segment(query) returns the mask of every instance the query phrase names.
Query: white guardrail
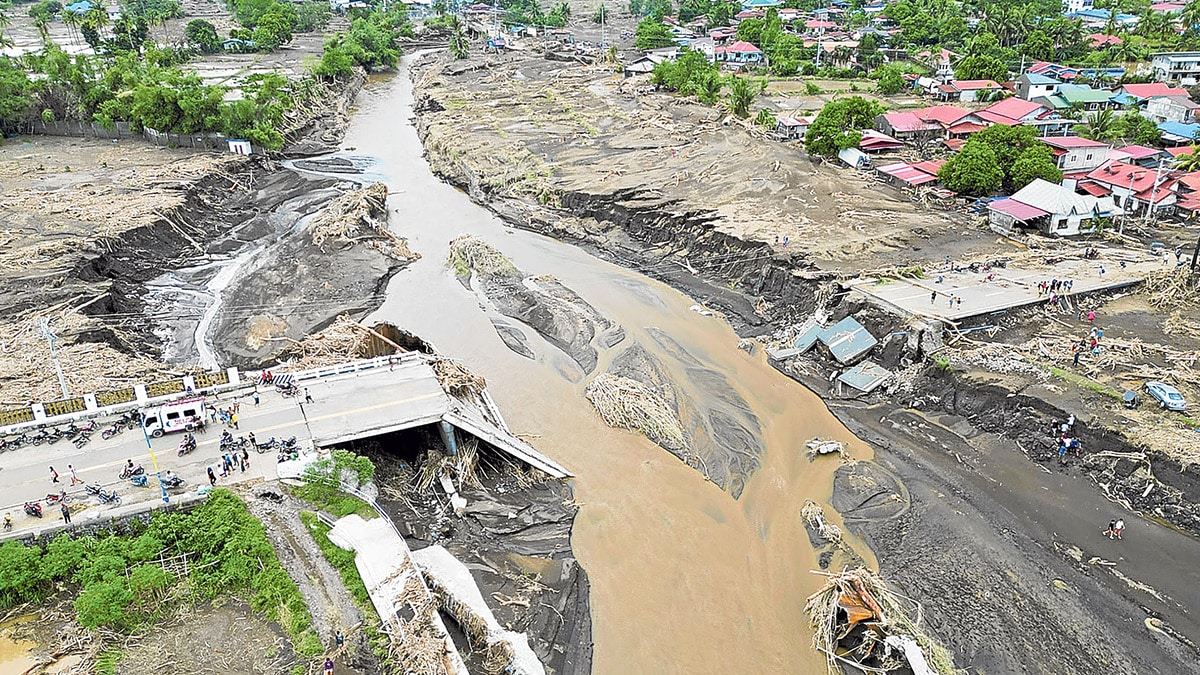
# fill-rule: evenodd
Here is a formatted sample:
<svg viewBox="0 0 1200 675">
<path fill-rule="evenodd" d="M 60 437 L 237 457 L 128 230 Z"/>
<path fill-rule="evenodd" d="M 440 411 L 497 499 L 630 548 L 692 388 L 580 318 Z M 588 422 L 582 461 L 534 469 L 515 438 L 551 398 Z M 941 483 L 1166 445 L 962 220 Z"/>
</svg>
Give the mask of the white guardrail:
<svg viewBox="0 0 1200 675">
<path fill-rule="evenodd" d="M 194 376 L 182 376 L 184 391 L 156 397 L 147 396 L 146 384 L 133 385 L 135 400 L 107 406 L 98 405 L 95 393 L 83 394 L 85 410 L 53 416 L 47 415 L 43 403 L 33 403 L 29 407 L 33 416 L 32 420 L 0 427 L 0 436 L 19 434 L 45 427 L 78 422 L 95 418 L 108 417 L 184 399 L 221 394 L 241 390 L 252 390 L 258 385 L 261 371 L 241 371 L 231 366 L 225 372 L 229 375 L 227 383 L 196 388 Z M 337 376 L 419 362 L 429 362 L 438 358 L 419 352 L 406 352 L 401 354 L 347 362 L 340 364 L 298 371 L 274 373 L 291 375 L 293 382 L 299 384 Z"/>
</svg>

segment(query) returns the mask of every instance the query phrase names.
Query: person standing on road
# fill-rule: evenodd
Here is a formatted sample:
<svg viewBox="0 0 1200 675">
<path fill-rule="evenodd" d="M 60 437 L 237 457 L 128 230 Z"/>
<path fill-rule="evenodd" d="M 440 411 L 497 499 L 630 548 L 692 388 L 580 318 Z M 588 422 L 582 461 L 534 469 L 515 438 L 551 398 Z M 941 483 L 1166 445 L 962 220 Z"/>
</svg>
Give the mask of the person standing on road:
<svg viewBox="0 0 1200 675">
<path fill-rule="evenodd" d="M 76 471 L 70 463 L 68 466 L 68 468 L 71 475 L 71 480 L 70 485 L 72 486 L 85 482 L 77 477 Z"/>
<path fill-rule="evenodd" d="M 52 483 L 59 483 L 59 475 L 52 466 L 48 468 L 52 478 Z"/>
<path fill-rule="evenodd" d="M 1114 525 L 1114 532 L 1116 536 L 1116 539 L 1121 540 L 1122 538 L 1122 533 L 1125 526 L 1123 519 L 1118 518 Z"/>
<path fill-rule="evenodd" d="M 238 422 L 238 416 L 236 412 L 232 412 L 230 419 L 232 425 L 235 430 L 240 428 Z"/>
<path fill-rule="evenodd" d="M 210 465 L 207 469 L 207 474 L 210 482 L 210 486 L 215 486 L 217 479 L 215 473 Z"/>
<path fill-rule="evenodd" d="M 260 401 L 260 397 L 258 391 L 256 390 L 253 395 L 253 403 L 255 407 L 259 406 Z"/>
<path fill-rule="evenodd" d="M 937 298 L 937 292 L 936 290 L 931 292 L 931 304 L 935 303 Z"/>
<path fill-rule="evenodd" d="M 314 403 L 313 399 L 311 396 L 307 387 L 305 387 L 304 390 L 305 399 L 305 403 Z"/>
<path fill-rule="evenodd" d="M 67 505 L 64 502 L 61 506 L 61 510 L 64 522 L 67 526 L 71 524 L 71 516 L 70 511 Z"/>
</svg>

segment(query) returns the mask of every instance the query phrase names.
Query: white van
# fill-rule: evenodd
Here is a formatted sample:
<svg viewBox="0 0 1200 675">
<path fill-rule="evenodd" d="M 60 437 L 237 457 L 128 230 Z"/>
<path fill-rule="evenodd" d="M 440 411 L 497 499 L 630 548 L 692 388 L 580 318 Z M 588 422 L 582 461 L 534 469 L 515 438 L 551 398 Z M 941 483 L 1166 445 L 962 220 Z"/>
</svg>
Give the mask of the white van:
<svg viewBox="0 0 1200 675">
<path fill-rule="evenodd" d="M 154 437 L 159 437 L 167 433 L 182 431 L 194 431 L 203 427 L 205 417 L 204 398 L 200 397 L 172 403 L 143 411 L 142 423 L 147 434 Z"/>
</svg>

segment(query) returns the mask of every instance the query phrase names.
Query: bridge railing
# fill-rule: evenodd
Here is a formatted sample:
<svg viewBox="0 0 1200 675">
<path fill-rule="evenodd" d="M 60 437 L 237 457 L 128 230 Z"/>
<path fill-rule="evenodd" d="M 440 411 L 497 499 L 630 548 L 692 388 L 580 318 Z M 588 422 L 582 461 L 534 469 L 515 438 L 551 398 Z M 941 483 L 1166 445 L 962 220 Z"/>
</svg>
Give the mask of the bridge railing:
<svg viewBox="0 0 1200 675">
<path fill-rule="evenodd" d="M 179 387 L 155 387 L 156 382 L 132 385 L 133 396 L 131 400 L 104 405 L 115 399 L 106 392 L 89 393 L 70 401 L 82 401 L 81 405 L 62 406 L 60 402 L 34 403 L 24 408 L 16 408 L 0 412 L 0 436 L 18 434 L 48 426 L 79 422 L 94 418 L 114 416 L 132 411 L 165 404 L 200 394 L 215 395 L 241 390 L 252 390 L 259 382 L 258 371 L 242 371 L 230 367 L 227 371 L 185 376 L 178 381 Z M 344 363 L 292 372 L 293 381 L 299 383 L 319 381 L 326 378 L 421 362 L 428 362 L 438 358 L 419 352 L 407 352 L 397 355 L 350 361 Z M 154 396 L 159 390 L 166 393 Z"/>
</svg>

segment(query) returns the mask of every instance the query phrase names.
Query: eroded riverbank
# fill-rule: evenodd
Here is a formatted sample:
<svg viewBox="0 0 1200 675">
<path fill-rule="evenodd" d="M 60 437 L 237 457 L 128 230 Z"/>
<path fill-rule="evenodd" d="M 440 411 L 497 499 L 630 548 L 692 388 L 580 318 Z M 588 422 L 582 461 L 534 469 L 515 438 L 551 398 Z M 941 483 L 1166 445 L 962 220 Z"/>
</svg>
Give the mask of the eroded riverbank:
<svg viewBox="0 0 1200 675">
<path fill-rule="evenodd" d="M 881 347 L 883 365 L 906 371 L 897 391 L 868 403 L 832 401 L 836 415 L 877 449 L 884 509 L 842 501 L 851 531 L 865 534 L 881 555 L 881 570 L 924 604 L 934 632 L 955 647 L 957 664 L 988 672 L 1105 672 L 1114 666 L 1127 672 L 1178 672 L 1195 658 L 1188 644 L 1148 625 L 1129 631 L 1130 618 L 1164 620 L 1194 641 L 1199 632 L 1186 609 L 1195 604 L 1195 570 L 1184 562 L 1196 548 L 1195 539 L 1150 521 L 1136 520 L 1140 534 L 1172 554 L 1154 559 L 1099 545 L 1098 532 L 1118 514 L 1135 517 L 1107 499 L 1080 468 L 1045 469 L 1044 435 L 1032 447 L 1024 440 L 1068 411 L 1043 399 L 1020 397 L 1021 390 L 989 389 L 965 376 L 944 377 L 911 365 L 924 357 L 920 345 L 906 349 L 904 334 Z M 759 203 L 747 213 L 758 213 L 772 202 L 789 209 L 762 157 L 773 152 L 765 147 L 749 149 L 680 100 L 662 132 L 616 123 L 662 109 L 665 96 L 639 98 L 600 68 L 537 62 L 536 55 L 425 65 L 418 92 L 418 123 L 433 169 L 513 225 L 577 243 L 602 256 L 664 280 L 708 306 L 721 309 L 742 336 L 768 334 L 820 309 L 837 319 L 854 313 L 879 337 L 911 329 L 902 320 L 845 300 L 805 251 L 827 266 L 849 266 L 848 252 L 868 252 L 858 268 L 906 262 L 884 254 L 898 244 L 895 214 L 883 211 L 879 247 L 859 244 L 860 233 L 880 234 L 872 225 L 844 238 L 828 229 L 817 240 L 793 236 L 791 252 L 769 244 L 770 231 L 746 230 L 746 236 L 733 236 L 740 218 L 720 209 L 697 206 L 711 199 L 727 206 L 728 189 Z M 725 162 L 747 161 L 761 169 L 762 190 L 746 189 L 735 169 L 730 177 L 706 170 L 702 145 L 711 140 L 719 148 L 739 148 Z M 796 217 L 801 224 L 840 222 L 841 214 L 857 214 L 821 173 L 798 180 L 800 193 L 835 197 L 814 216 Z M 776 365 L 826 395 L 831 364 L 816 361 Z M 914 224 L 902 237 L 916 250 L 942 235 Z M 1132 448 L 1094 426 L 1093 449 L 1124 452 Z M 506 106 L 498 119 L 472 119 L 471 110 Z M 681 116 L 696 130 L 691 141 L 678 141 Z M 590 82 L 570 92 L 552 88 L 551 81 Z M 648 155 L 645 172 L 633 169 L 630 158 Z M 599 308 L 600 304 L 577 283 L 565 282 Z M 1105 646 L 1119 642 L 1128 647 L 1117 657 Z M 510 72 L 514 80 L 497 84 L 497 74 Z M 694 171 L 673 161 L 678 150 Z M 613 151 L 628 141 L 628 157 Z M 678 170 L 658 180 L 669 163 Z M 561 145 L 551 147 L 543 137 L 557 137 Z M 973 237 L 956 251 L 981 243 Z M 1010 435 L 1003 425 L 1020 420 Z M 540 86 L 555 92 L 537 95 Z"/>
</svg>

